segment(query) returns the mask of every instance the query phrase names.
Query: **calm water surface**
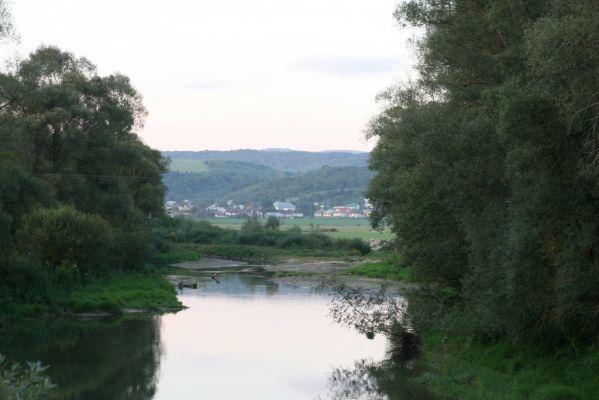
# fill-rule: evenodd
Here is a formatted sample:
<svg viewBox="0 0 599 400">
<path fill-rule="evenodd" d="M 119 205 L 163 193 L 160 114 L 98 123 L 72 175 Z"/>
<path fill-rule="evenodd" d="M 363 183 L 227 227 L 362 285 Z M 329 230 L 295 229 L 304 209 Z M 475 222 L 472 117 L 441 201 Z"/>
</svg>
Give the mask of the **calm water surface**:
<svg viewBox="0 0 599 400">
<path fill-rule="evenodd" d="M 220 284 L 206 277 L 198 289 L 185 289 L 180 295 L 181 301 L 189 308 L 178 313 L 154 317 L 129 317 L 124 319 L 62 320 L 35 322 L 12 328 L 0 337 L 0 351 L 12 360 L 40 360 L 51 368 L 47 372 L 58 386 L 52 398 L 61 399 L 283 399 L 386 399 L 417 400 L 425 398 L 420 395 L 387 396 L 365 387 L 372 384 L 372 379 L 361 382 L 357 392 L 354 383 L 365 379 L 364 366 L 384 359 L 387 347 L 386 339 L 380 336 L 370 340 L 350 329 L 333 323 L 328 314 L 328 295 L 289 285 L 279 285 L 262 276 L 249 274 L 233 273 L 220 275 Z"/>
</svg>

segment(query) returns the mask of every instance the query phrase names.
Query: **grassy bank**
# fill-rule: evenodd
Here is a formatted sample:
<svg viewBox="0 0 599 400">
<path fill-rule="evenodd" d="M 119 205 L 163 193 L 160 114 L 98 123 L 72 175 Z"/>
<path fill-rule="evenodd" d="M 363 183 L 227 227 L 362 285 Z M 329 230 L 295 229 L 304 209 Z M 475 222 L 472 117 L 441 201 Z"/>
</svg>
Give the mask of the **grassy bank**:
<svg viewBox="0 0 599 400">
<path fill-rule="evenodd" d="M 51 304 L 14 304 L 8 310 L 7 315 L 13 317 L 27 317 L 46 314 L 79 313 L 88 313 L 107 312 L 117 314 L 122 313 L 127 309 L 131 309 L 147 311 L 178 310 L 182 307 L 181 303 L 177 300 L 175 288 L 156 273 L 115 273 L 110 276 L 87 285 L 83 285 L 69 290 L 57 290 Z"/>
<path fill-rule="evenodd" d="M 392 260 L 383 260 L 385 261 L 366 263 L 347 269 L 344 273 L 351 275 L 372 278 L 376 278 L 388 280 L 399 281 L 410 283 L 414 282 L 413 270 L 408 267 L 398 267 Z"/>
<path fill-rule="evenodd" d="M 554 352 L 531 345 L 517 345 L 506 341 L 490 344 L 484 344 L 472 339 L 457 337 L 445 337 L 440 334 L 431 333 L 423 336 L 423 361 L 426 372 L 416 380 L 443 397 L 464 400 L 589 400 L 596 399 L 599 392 L 599 348 L 595 346 L 589 348 L 573 346 Z"/>
<path fill-rule="evenodd" d="M 177 309 L 181 309 L 181 303 L 177 300 L 175 288 L 157 274 L 139 274 L 118 274 L 97 283 L 79 288 L 68 293 L 58 301 L 62 309 L 77 312 L 91 312 L 99 310 L 118 313 L 125 309 L 134 309 L 152 311 Z"/>
</svg>

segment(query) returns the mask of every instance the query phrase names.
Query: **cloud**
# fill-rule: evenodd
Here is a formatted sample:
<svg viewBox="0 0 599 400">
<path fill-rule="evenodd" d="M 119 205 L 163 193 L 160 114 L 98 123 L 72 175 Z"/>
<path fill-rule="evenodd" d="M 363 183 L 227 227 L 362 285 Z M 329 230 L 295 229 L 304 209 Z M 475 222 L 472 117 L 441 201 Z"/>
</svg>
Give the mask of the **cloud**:
<svg viewBox="0 0 599 400">
<path fill-rule="evenodd" d="M 396 58 L 359 57 L 333 56 L 324 56 L 305 59 L 298 63 L 297 67 L 318 72 L 341 75 L 368 75 L 389 73 L 397 69 L 399 62 Z"/>
</svg>

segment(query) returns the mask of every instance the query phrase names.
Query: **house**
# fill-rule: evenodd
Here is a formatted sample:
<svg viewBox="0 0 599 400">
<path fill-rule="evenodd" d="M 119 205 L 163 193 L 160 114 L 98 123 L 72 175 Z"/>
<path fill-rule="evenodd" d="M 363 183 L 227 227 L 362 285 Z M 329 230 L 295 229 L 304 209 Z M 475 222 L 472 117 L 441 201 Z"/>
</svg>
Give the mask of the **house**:
<svg viewBox="0 0 599 400">
<path fill-rule="evenodd" d="M 278 201 L 273 202 L 273 207 L 277 212 L 268 212 L 264 214 L 265 217 L 274 216 L 278 218 L 285 218 L 290 219 L 299 218 L 303 218 L 303 213 L 296 211 L 296 206 L 290 202 Z"/>
<path fill-rule="evenodd" d="M 276 201 L 273 204 L 273 206 L 276 211 L 287 212 L 293 212 L 296 210 L 296 206 L 290 202 Z"/>
</svg>

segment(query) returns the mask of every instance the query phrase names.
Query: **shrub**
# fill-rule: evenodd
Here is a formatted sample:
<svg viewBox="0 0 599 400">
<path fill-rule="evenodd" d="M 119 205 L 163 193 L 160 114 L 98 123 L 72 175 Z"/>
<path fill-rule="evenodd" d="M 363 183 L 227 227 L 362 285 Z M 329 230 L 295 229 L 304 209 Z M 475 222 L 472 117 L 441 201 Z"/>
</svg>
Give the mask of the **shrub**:
<svg viewBox="0 0 599 400">
<path fill-rule="evenodd" d="M 111 250 L 113 249 L 113 234 L 110 226 L 102 217 L 82 213 L 70 207 L 62 207 L 57 209 L 38 209 L 27 217 L 22 228 L 18 233 L 20 249 L 36 256 L 44 264 L 54 269 L 61 267 L 68 268 L 75 268 L 85 273 L 98 271 L 104 268 L 110 261 Z"/>
<path fill-rule="evenodd" d="M 50 381 L 43 373 L 47 367 L 43 367 L 39 362 L 29 363 L 24 367 L 18 364 L 8 365 L 5 357 L 0 354 L 0 399 L 9 400 L 18 400 L 22 399 L 33 400 L 41 399 L 45 398 L 49 391 L 53 386 Z"/>
</svg>

